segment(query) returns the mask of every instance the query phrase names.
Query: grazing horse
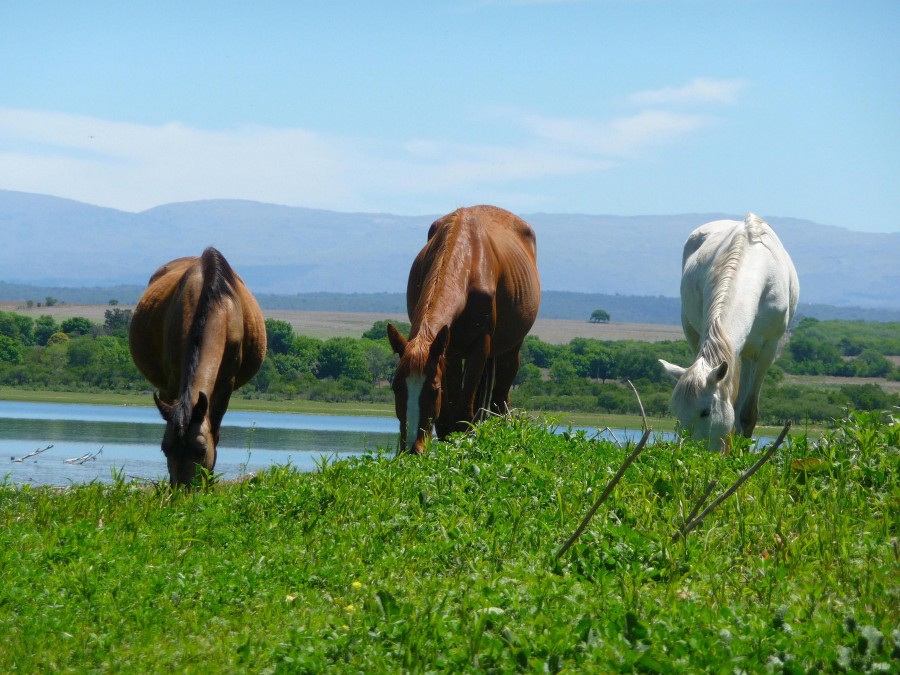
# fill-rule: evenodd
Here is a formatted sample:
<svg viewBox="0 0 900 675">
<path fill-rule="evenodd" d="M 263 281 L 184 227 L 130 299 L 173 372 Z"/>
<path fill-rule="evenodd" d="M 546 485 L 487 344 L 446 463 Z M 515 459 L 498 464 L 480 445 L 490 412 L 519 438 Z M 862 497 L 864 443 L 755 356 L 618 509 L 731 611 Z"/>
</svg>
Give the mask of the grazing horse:
<svg viewBox="0 0 900 675">
<path fill-rule="evenodd" d="M 536 262 L 536 237 L 531 227 L 516 215 L 491 205 L 460 209 L 435 221 L 430 227 L 427 242 L 412 264 L 408 281 L 407 306 L 411 327 L 408 342 L 391 323 L 386 327 L 391 347 L 400 357 L 392 384 L 400 427 L 401 449 L 419 455 L 434 425 L 439 439 L 474 422 L 479 407 L 502 413 L 509 409 L 509 392 L 518 369 L 520 346 L 535 320 L 540 302 L 540 285 Z"/>
<path fill-rule="evenodd" d="M 710 449 L 728 449 L 728 435 L 733 431 L 750 438 L 758 419 L 760 391 L 765 374 L 777 356 L 787 329 L 795 313 L 799 295 L 799 281 L 791 259 L 772 228 L 756 215 L 749 213 L 743 221 L 721 220 L 705 224 L 692 232 L 684 247 L 681 289 L 683 331 L 696 360 L 686 369 L 660 359 L 667 373 L 677 381 L 670 404 L 683 429 L 695 439 L 707 441 Z"/>
<path fill-rule="evenodd" d="M 172 485 L 190 485 L 199 464 L 209 471 L 214 470 L 220 425 L 233 391 L 250 380 L 262 364 L 266 351 L 266 332 L 263 316 L 255 299 L 222 255 L 215 248 L 207 248 L 200 257 L 179 258 L 160 267 L 152 276 L 133 313 L 129 334 L 129 345 L 135 365 L 159 391 L 153 398 L 166 424 L 162 445 Z"/>
</svg>

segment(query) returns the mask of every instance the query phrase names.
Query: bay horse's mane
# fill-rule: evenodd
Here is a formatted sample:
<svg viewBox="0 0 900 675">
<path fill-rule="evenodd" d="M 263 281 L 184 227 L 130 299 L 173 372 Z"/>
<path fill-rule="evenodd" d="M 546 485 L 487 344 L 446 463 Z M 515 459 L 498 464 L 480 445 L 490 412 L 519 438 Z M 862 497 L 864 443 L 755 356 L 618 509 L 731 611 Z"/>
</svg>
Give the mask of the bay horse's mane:
<svg viewBox="0 0 900 675">
<path fill-rule="evenodd" d="M 193 396 L 190 388 L 193 377 L 199 365 L 203 335 L 210 312 L 224 297 L 233 297 L 237 286 L 237 281 L 235 273 L 221 253 L 213 247 L 207 247 L 199 258 L 202 281 L 201 291 L 188 334 L 182 373 L 182 387 L 177 404 L 174 408 L 171 420 L 180 436 L 186 430 L 191 420 L 193 409 Z M 183 276 L 178 291 L 181 295 L 191 270 Z"/>
</svg>

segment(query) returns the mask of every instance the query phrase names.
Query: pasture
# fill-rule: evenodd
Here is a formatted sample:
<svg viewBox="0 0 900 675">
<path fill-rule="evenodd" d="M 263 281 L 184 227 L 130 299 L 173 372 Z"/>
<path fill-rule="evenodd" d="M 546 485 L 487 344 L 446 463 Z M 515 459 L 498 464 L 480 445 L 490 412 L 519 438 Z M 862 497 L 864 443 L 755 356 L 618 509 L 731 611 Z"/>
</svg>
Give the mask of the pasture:
<svg viewBox="0 0 900 675">
<path fill-rule="evenodd" d="M 720 455 L 664 443 L 649 447 L 633 464 L 573 548 L 557 561 L 554 557 L 629 451 L 578 433 L 554 434 L 522 417 L 489 420 L 470 436 L 454 436 L 422 457 L 381 455 L 327 464 L 311 475 L 281 467 L 240 483 L 207 486 L 189 494 L 125 483 L 85 485 L 59 490 L 0 487 L 0 622 L 2 671 L 279 672 L 720 672 L 895 671 L 900 664 L 900 605 L 898 523 L 900 425 L 873 413 L 847 419 L 814 445 L 799 434 L 684 539 L 672 539 L 712 478 L 718 494 L 757 458 L 748 454 Z"/>
<path fill-rule="evenodd" d="M 682 340 L 683 336 L 681 327 L 676 325 L 624 323 L 588 323 L 587 318 L 583 321 L 555 319 L 543 319 L 539 317 L 530 333 L 551 344 L 565 344 L 578 337 L 606 340 L 635 340 L 655 342 L 665 340 Z M 290 323 L 297 334 L 323 339 L 335 337 L 351 337 L 358 338 L 376 322 L 387 319 L 393 321 L 408 322 L 408 317 L 403 313 L 392 315 L 370 312 L 321 312 L 263 309 L 265 319 L 276 319 Z M 52 316 L 58 321 L 78 316 L 87 318 L 98 324 L 104 323 L 104 312 L 111 307 L 107 305 L 55 305 L 51 307 L 29 307 L 13 302 L 0 302 L 0 311 L 11 311 L 34 318 L 44 315 Z M 128 305 L 118 305 L 118 309 L 134 309 Z"/>
</svg>

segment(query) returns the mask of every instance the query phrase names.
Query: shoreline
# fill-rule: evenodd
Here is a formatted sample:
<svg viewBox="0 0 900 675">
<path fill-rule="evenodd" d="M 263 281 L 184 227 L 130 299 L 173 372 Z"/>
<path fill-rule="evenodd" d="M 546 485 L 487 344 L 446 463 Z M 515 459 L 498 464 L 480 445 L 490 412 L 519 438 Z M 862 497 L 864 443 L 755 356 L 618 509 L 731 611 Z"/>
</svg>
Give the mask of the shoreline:
<svg viewBox="0 0 900 675">
<path fill-rule="evenodd" d="M 233 398 L 228 409 L 242 411 L 315 415 L 339 415 L 390 418 L 394 416 L 393 406 L 387 403 L 341 402 L 324 402 L 298 399 L 288 400 L 274 400 Z M 116 406 L 153 407 L 151 393 L 76 392 L 41 390 L 28 390 L 9 387 L 0 387 L 0 401 Z M 527 414 L 534 419 L 556 425 L 602 429 L 606 428 L 631 430 L 641 428 L 642 420 L 639 415 L 612 414 L 556 411 L 528 410 Z M 675 420 L 671 418 L 648 418 L 648 422 L 654 431 L 673 432 L 675 428 Z M 782 427 L 767 425 L 759 425 L 756 430 L 756 436 L 777 436 Z M 825 427 L 813 426 L 802 429 L 795 425 L 794 434 L 806 433 L 811 437 L 820 437 Z"/>
</svg>

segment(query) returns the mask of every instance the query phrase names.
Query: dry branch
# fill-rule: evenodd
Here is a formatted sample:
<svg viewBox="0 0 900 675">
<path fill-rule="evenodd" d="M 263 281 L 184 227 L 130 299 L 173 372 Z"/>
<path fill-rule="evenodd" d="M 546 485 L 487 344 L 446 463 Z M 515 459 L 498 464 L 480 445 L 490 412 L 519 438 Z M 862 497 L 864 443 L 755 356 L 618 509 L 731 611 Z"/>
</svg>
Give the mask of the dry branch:
<svg viewBox="0 0 900 675">
<path fill-rule="evenodd" d="M 64 463 L 69 464 L 84 464 L 85 462 L 94 460 L 102 453 L 103 445 L 99 450 L 93 453 L 89 452 L 81 456 L 77 457 L 71 458 L 64 460 Z"/>
<path fill-rule="evenodd" d="M 636 388 L 630 380 L 626 380 L 631 387 L 636 396 L 641 413 L 642 418 L 643 422 L 643 429 L 646 430 L 650 427 L 648 427 L 647 419 L 643 405 L 639 394 Z"/>
<path fill-rule="evenodd" d="M 749 469 L 740 477 L 721 495 L 708 506 L 699 516 L 685 523 L 679 531 L 674 535 L 673 540 L 686 536 L 691 531 L 696 528 L 705 517 L 721 503 L 730 496 L 749 478 L 755 473 L 770 459 L 781 444 L 785 439 L 792 425 L 792 421 L 788 420 L 783 429 L 776 440 L 766 453 Z"/>
<path fill-rule="evenodd" d="M 18 458 L 12 457 L 11 461 L 20 463 L 25 460 L 40 454 L 53 447 L 55 447 L 51 444 L 43 448 L 37 449 L 34 451 L 23 456 Z"/>
<path fill-rule="evenodd" d="M 627 469 L 631 464 L 643 450 L 650 436 L 652 430 L 648 428 L 633 452 L 629 455 L 590 510 L 574 533 L 562 546 L 557 552 L 555 556 L 557 559 L 563 555 L 581 535 L 595 513 L 621 479 Z"/>
</svg>

